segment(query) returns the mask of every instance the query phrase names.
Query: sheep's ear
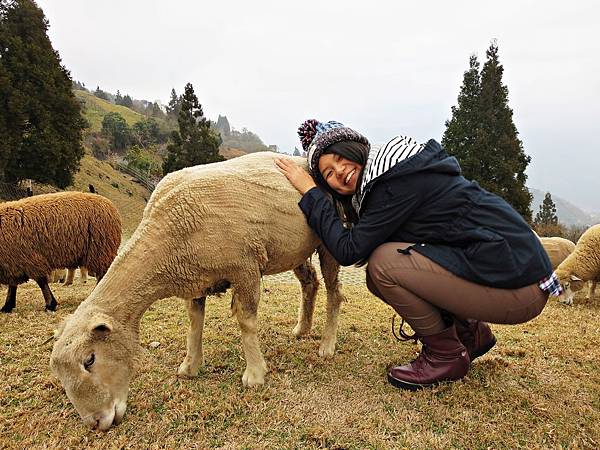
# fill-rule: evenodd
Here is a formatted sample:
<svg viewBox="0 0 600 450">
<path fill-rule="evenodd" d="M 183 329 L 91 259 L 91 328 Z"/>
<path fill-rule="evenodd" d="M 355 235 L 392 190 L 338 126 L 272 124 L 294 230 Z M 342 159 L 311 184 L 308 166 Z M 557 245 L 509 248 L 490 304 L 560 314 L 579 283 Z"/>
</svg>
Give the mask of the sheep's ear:
<svg viewBox="0 0 600 450">
<path fill-rule="evenodd" d="M 571 275 L 570 278 L 571 281 L 582 281 L 581 279 L 574 275 Z"/>
<path fill-rule="evenodd" d="M 90 330 L 93 339 L 98 340 L 103 340 L 107 338 L 113 330 L 113 326 L 112 321 L 108 316 L 103 315 L 101 316 L 97 316 L 93 318 L 92 323 Z"/>
</svg>

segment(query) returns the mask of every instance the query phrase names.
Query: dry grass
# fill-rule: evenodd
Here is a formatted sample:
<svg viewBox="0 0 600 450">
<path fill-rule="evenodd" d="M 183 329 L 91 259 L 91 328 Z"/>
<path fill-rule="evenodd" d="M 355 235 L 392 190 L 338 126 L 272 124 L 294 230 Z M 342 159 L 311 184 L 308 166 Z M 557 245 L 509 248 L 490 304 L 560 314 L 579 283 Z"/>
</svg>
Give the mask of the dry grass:
<svg viewBox="0 0 600 450">
<path fill-rule="evenodd" d="M 310 338 L 297 340 L 290 335 L 295 321 L 299 286 L 268 282 L 260 306 L 260 339 L 270 370 L 265 388 L 243 390 L 240 379 L 245 365 L 236 321 L 229 314 L 230 296 L 208 300 L 205 341 L 206 365 L 198 379 L 181 381 L 174 374 L 184 355 L 187 318 L 183 304 L 171 298 L 157 303 L 145 314 L 141 330 L 141 343 L 146 349 L 141 369 L 132 382 L 128 408 L 124 422 L 106 433 L 87 431 L 51 373 L 48 366 L 51 344 L 40 346 L 54 327 L 86 297 L 94 285 L 52 286 L 60 303 L 57 314 L 44 313 L 42 295 L 32 282 L 20 286 L 15 313 L 1 317 L 0 352 L 0 448 L 454 448 L 597 448 L 600 444 L 600 302 L 586 302 L 579 296 L 575 307 L 565 307 L 552 300 L 540 318 L 520 326 L 493 326 L 500 342 L 494 350 L 474 363 L 466 380 L 415 393 L 397 391 L 385 382 L 385 366 L 409 360 L 417 347 L 395 342 L 389 331 L 391 310 L 369 294 L 363 286 L 345 286 L 349 301 L 343 306 L 337 352 L 333 360 L 321 360 L 317 354 L 319 335 L 322 329 L 324 299 L 321 293 L 315 327 Z M 148 349 L 150 341 L 160 341 L 157 349 Z"/>
</svg>

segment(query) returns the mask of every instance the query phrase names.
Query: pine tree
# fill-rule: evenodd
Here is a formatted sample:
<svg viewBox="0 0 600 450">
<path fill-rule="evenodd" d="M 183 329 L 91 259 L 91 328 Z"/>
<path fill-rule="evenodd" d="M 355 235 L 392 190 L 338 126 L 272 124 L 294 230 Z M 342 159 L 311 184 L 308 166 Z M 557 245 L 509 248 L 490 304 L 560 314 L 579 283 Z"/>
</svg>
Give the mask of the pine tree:
<svg viewBox="0 0 600 450">
<path fill-rule="evenodd" d="M 120 105 L 124 104 L 123 103 L 123 98 L 119 90 L 118 89 L 114 99 L 115 103 L 115 104 Z"/>
<path fill-rule="evenodd" d="M 294 147 L 293 157 L 294 156 L 301 156 L 301 154 L 298 148 L 296 147 Z"/>
<path fill-rule="evenodd" d="M 487 58 L 480 75 L 478 75 L 478 64 L 475 57 L 471 57 L 469 70 L 465 74 L 457 107 L 452 108 L 453 118 L 446 122 L 447 129 L 442 142 L 449 153 L 456 156 L 460 163 L 465 177 L 477 181 L 483 188 L 500 196 L 512 205 L 527 221 L 531 222 L 531 204 L 532 196 L 525 184 L 527 178 L 525 171 L 531 159 L 524 151 L 512 118 L 513 113 L 508 104 L 508 88 L 502 84 L 503 67 L 498 60 L 498 48 L 496 42 L 492 42 L 486 53 Z"/>
<path fill-rule="evenodd" d="M 204 117 L 202 109 L 194 92 L 192 84 L 188 83 L 181 98 L 181 109 L 178 116 L 179 131 L 173 131 L 171 136 L 172 142 L 167 148 L 167 155 L 163 165 L 163 170 L 165 174 L 185 167 L 221 161 L 225 160 L 219 153 L 219 147 L 222 141 L 219 134 L 212 129 L 209 121 Z"/>
<path fill-rule="evenodd" d="M 556 206 L 552 199 L 550 192 L 547 192 L 543 201 L 540 205 L 539 209 L 534 220 L 534 225 L 538 226 L 541 225 L 558 225 L 558 217 L 556 213 Z"/>
<path fill-rule="evenodd" d="M 452 119 L 445 121 L 446 129 L 441 143 L 447 151 L 458 159 L 464 176 L 468 179 L 477 179 L 480 157 L 478 150 L 475 145 L 477 129 L 479 124 L 479 104 L 481 85 L 479 69 L 480 65 L 475 54 L 469 59 L 469 69 L 464 73 L 463 82 L 458 98 L 458 106 L 452 106 Z"/>
<path fill-rule="evenodd" d="M 53 48 L 47 35 L 48 23 L 41 9 L 31 0 L 0 0 L 0 136 L 0 178 L 11 183 L 28 178 L 63 188 L 71 184 L 84 152 L 81 142 L 85 122 L 80 113 L 80 106 L 72 92 L 72 81 L 68 72 L 61 64 L 59 55 Z"/>
<path fill-rule="evenodd" d="M 160 118 L 164 117 L 164 114 L 162 110 L 157 102 L 153 102 L 155 103 L 152 103 L 151 112 L 151 116 L 156 118 Z"/>
<path fill-rule="evenodd" d="M 170 96 L 170 100 L 166 108 L 167 114 L 170 117 L 174 118 L 178 118 L 179 112 L 181 108 L 181 99 L 176 93 L 175 89 L 173 88 Z"/>
<path fill-rule="evenodd" d="M 508 105 L 508 88 L 502 84 L 503 66 L 499 63 L 497 43 L 493 41 L 486 53 L 487 59 L 482 69 L 481 78 L 480 110 L 481 118 L 480 126 L 477 135 L 476 144 L 482 153 L 479 182 L 486 189 L 501 196 L 513 206 L 527 221 L 531 222 L 531 204 L 532 196 L 525 184 L 527 178 L 525 171 L 531 159 L 524 151 L 514 122 L 512 109 Z"/>
<path fill-rule="evenodd" d="M 128 94 L 124 96 L 121 104 L 126 107 L 128 108 L 132 108 L 133 106 L 133 99 Z"/>
</svg>

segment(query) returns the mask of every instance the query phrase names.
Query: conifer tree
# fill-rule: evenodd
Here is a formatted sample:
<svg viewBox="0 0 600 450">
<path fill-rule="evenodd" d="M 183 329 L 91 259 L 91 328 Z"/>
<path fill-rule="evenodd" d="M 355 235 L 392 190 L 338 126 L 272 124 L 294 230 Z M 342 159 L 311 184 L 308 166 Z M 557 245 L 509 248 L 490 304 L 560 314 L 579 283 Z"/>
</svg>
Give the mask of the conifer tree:
<svg viewBox="0 0 600 450">
<path fill-rule="evenodd" d="M 128 95 L 128 94 L 124 96 L 121 104 L 126 107 L 131 108 L 133 107 L 133 100 L 130 95 Z"/>
<path fill-rule="evenodd" d="M 298 148 L 296 147 L 294 147 L 293 157 L 294 156 L 301 156 L 301 154 Z"/>
<path fill-rule="evenodd" d="M 221 161 L 225 160 L 219 153 L 219 147 L 222 141 L 220 135 L 211 128 L 210 121 L 205 118 L 200 104 L 194 92 L 192 84 L 188 83 L 181 98 L 181 109 L 178 115 L 179 131 L 173 131 L 171 136 L 172 142 L 167 148 L 167 156 L 163 163 L 163 170 L 165 174 L 185 167 Z"/>
<path fill-rule="evenodd" d="M 512 118 L 513 114 L 512 110 L 508 105 L 508 88 L 502 83 L 503 67 L 499 62 L 497 45 L 494 40 L 486 52 L 486 61 L 480 74 L 477 73 L 479 66 L 475 57 L 471 57 L 469 70 L 465 74 L 457 107 L 452 108 L 452 119 L 446 122 L 447 128 L 442 142 L 449 153 L 456 156 L 460 163 L 465 177 L 477 181 L 483 188 L 500 196 L 512 205 L 527 221 L 531 222 L 531 204 L 532 196 L 525 184 L 527 178 L 525 171 L 531 159 L 524 151 Z"/>
<path fill-rule="evenodd" d="M 446 129 L 441 143 L 447 151 L 458 159 L 464 176 L 468 179 L 477 179 L 480 157 L 475 141 L 479 123 L 479 105 L 481 86 L 479 69 L 480 65 L 475 54 L 469 59 L 469 69 L 464 73 L 463 82 L 458 98 L 458 106 L 452 106 L 452 119 L 445 121 Z"/>
<path fill-rule="evenodd" d="M 179 112 L 181 108 L 181 99 L 176 93 L 175 89 L 173 88 L 170 95 L 170 99 L 168 104 L 166 108 L 167 115 L 172 118 L 178 118 Z"/>
<path fill-rule="evenodd" d="M 534 220 L 534 225 L 538 226 L 541 225 L 558 225 L 558 217 L 556 211 L 556 206 L 552 199 L 550 192 L 547 192 L 542 203 L 540 206 L 538 211 Z"/>
<path fill-rule="evenodd" d="M 123 97 L 118 89 L 117 92 L 115 96 L 114 102 L 118 105 L 122 105 L 123 103 Z"/>
<path fill-rule="evenodd" d="M 481 75 L 480 114 L 481 120 L 476 139 L 476 145 L 482 154 L 481 161 L 479 182 L 486 189 L 501 196 L 513 206 L 527 221 L 531 223 L 531 204 L 532 196 L 525 184 L 527 178 L 525 171 L 531 159 L 524 151 L 514 122 L 512 109 L 508 105 L 508 88 L 502 84 L 503 66 L 499 63 L 497 43 L 493 41 L 485 54 L 487 59 L 483 67 Z"/>
<path fill-rule="evenodd" d="M 64 188 L 70 184 L 84 154 L 82 143 L 82 133 L 85 123 L 80 113 L 80 106 L 72 92 L 72 81 L 68 71 L 62 66 L 59 55 L 53 48 L 47 35 L 48 23 L 41 9 L 31 0 L 0 0 L 0 136 L 0 178 L 11 183 L 27 178 Z"/>
</svg>

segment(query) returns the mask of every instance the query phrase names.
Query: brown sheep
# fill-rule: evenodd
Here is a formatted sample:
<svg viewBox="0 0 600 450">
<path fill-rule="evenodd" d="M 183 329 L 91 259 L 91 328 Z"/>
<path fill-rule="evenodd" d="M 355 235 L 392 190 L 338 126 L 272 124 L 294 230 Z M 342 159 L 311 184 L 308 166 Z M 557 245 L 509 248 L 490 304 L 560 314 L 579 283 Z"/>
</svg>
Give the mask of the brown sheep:
<svg viewBox="0 0 600 450">
<path fill-rule="evenodd" d="M 111 201 L 99 195 L 76 192 L 62 192 L 34 196 L 19 200 L 0 204 L 0 283 L 9 285 L 6 301 L 0 312 L 11 312 L 16 305 L 16 295 L 17 285 L 33 279 L 39 284 L 44 296 L 46 310 L 56 311 L 57 303 L 48 285 L 48 275 L 55 269 L 84 266 L 96 273 L 98 281 L 105 274 L 117 253 L 121 238 L 121 221 L 119 213 Z"/>
</svg>

